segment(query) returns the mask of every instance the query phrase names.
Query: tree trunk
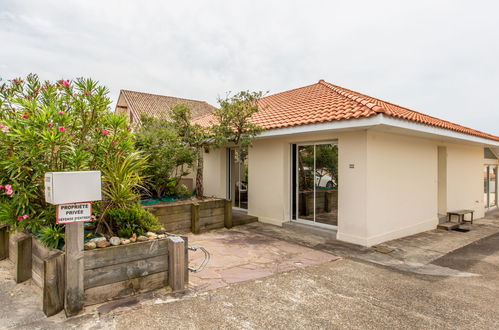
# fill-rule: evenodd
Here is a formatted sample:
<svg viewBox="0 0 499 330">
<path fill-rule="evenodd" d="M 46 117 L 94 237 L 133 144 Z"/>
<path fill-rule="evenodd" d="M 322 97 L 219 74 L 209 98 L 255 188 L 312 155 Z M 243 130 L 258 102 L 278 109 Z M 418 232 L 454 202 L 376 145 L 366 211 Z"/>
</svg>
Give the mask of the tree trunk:
<svg viewBox="0 0 499 330">
<path fill-rule="evenodd" d="M 204 166 L 203 151 L 201 148 L 198 152 L 197 166 L 196 181 L 196 196 L 199 198 L 203 198 L 204 194 L 203 179 L 203 168 Z"/>
</svg>

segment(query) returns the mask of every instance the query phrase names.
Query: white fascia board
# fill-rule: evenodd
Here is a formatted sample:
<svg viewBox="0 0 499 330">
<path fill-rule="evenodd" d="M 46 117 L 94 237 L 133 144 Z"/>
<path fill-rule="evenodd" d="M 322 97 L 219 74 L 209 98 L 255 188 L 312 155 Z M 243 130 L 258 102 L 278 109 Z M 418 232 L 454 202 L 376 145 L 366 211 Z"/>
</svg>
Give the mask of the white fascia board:
<svg viewBox="0 0 499 330">
<path fill-rule="evenodd" d="M 275 137 L 295 134 L 319 132 L 331 130 L 354 129 L 366 128 L 375 126 L 384 125 L 408 130 L 423 133 L 440 136 L 448 138 L 462 140 L 492 146 L 499 147 L 499 142 L 492 140 L 441 128 L 386 116 L 381 114 L 372 117 L 331 122 L 288 127 L 268 130 L 264 131 L 258 135 L 258 138 Z"/>
<path fill-rule="evenodd" d="M 267 130 L 262 132 L 258 135 L 258 138 L 271 137 L 305 133 L 320 132 L 322 131 L 335 130 L 357 128 L 364 128 L 381 124 L 381 118 L 378 116 L 373 116 L 373 117 L 330 122 L 312 124 L 280 128 Z"/>
<path fill-rule="evenodd" d="M 423 124 L 401 119 L 385 116 L 383 114 L 379 114 L 378 116 L 382 118 L 381 123 L 388 126 L 396 127 L 413 131 L 435 135 L 441 136 L 453 139 L 457 139 L 492 146 L 499 146 L 499 141 L 496 141 L 476 136 L 458 132 L 433 126 Z"/>
</svg>

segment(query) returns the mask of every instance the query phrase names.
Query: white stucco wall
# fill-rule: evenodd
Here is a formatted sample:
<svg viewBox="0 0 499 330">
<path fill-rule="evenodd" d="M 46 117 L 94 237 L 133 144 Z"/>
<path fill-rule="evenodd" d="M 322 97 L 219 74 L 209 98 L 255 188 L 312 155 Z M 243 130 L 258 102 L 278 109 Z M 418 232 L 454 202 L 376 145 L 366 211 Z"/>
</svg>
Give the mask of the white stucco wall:
<svg viewBox="0 0 499 330">
<path fill-rule="evenodd" d="M 211 149 L 208 153 L 204 153 L 203 181 L 204 185 L 204 195 L 207 196 L 222 198 L 226 198 L 226 184 L 227 180 L 226 163 L 226 148 L 221 148 L 219 149 Z"/>
<path fill-rule="evenodd" d="M 372 245 L 435 228 L 438 223 L 439 189 L 438 147 L 446 147 L 445 191 L 447 210 L 470 208 L 475 210 L 475 218 L 483 217 L 483 147 L 449 143 L 420 137 L 386 133 L 378 130 L 356 130 L 358 131 L 328 132 L 257 139 L 249 152 L 249 202 L 248 213 L 258 217 L 260 221 L 278 225 L 291 220 L 291 144 L 309 142 L 337 141 L 339 150 L 338 239 L 366 246 Z M 226 198 L 226 151 L 221 149 L 205 154 L 205 194 Z"/>
<path fill-rule="evenodd" d="M 483 147 L 479 146 L 471 146 L 456 144 L 447 144 L 447 203 L 448 211 L 463 209 L 473 209 L 475 212 L 475 218 L 480 218 L 484 216 L 483 185 L 483 178 L 484 154 Z"/>
<path fill-rule="evenodd" d="M 368 246 L 435 228 L 438 223 L 438 182 L 437 178 L 438 170 L 438 164 L 437 145 L 432 141 L 413 137 L 382 133 L 375 131 L 368 131 L 367 154 L 367 233 L 365 242 L 359 242 Z"/>
</svg>

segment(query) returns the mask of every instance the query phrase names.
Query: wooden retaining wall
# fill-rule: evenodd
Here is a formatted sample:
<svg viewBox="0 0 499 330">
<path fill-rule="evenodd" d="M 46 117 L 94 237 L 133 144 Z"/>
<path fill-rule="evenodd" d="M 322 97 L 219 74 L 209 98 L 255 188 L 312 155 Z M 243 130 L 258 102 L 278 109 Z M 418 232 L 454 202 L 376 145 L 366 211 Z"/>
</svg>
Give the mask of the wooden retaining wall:
<svg viewBox="0 0 499 330">
<path fill-rule="evenodd" d="M 88 250 L 84 252 L 84 283 L 85 305 L 90 305 L 138 293 L 147 290 L 152 290 L 168 286 L 168 239 L 157 239 L 152 241 L 140 242 L 127 245 L 114 246 L 102 249 Z"/>
<path fill-rule="evenodd" d="M 199 202 L 180 204 L 167 204 L 149 205 L 143 207 L 150 211 L 158 218 L 160 223 L 168 232 L 177 233 L 193 232 L 197 234 L 206 231 L 226 227 L 232 223 L 232 219 L 227 219 L 232 217 L 232 213 L 226 209 L 233 207 L 229 201 L 221 199 L 216 200 L 198 201 Z"/>
</svg>

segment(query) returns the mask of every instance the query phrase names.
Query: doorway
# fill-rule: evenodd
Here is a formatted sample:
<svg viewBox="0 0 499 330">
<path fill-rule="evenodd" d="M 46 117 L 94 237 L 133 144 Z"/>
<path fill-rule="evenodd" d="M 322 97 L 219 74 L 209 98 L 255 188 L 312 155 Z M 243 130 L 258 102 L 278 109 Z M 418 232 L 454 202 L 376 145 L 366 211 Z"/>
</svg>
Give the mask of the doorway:
<svg viewBox="0 0 499 330">
<path fill-rule="evenodd" d="M 228 185 L 227 194 L 232 203 L 234 209 L 247 211 L 248 207 L 248 159 L 247 161 L 248 156 L 247 152 L 240 148 L 228 148 Z"/>
<path fill-rule="evenodd" d="M 485 165 L 483 174 L 484 180 L 484 201 L 485 209 L 488 210 L 497 207 L 498 199 L 497 191 L 498 189 L 498 180 L 497 182 L 498 166 L 496 165 Z"/>
<path fill-rule="evenodd" d="M 296 144 L 292 146 L 292 195 L 293 212 L 292 220 L 303 223 L 310 224 L 333 229 L 337 229 L 338 223 L 338 147 L 336 142 L 317 142 L 316 143 Z"/>
</svg>

